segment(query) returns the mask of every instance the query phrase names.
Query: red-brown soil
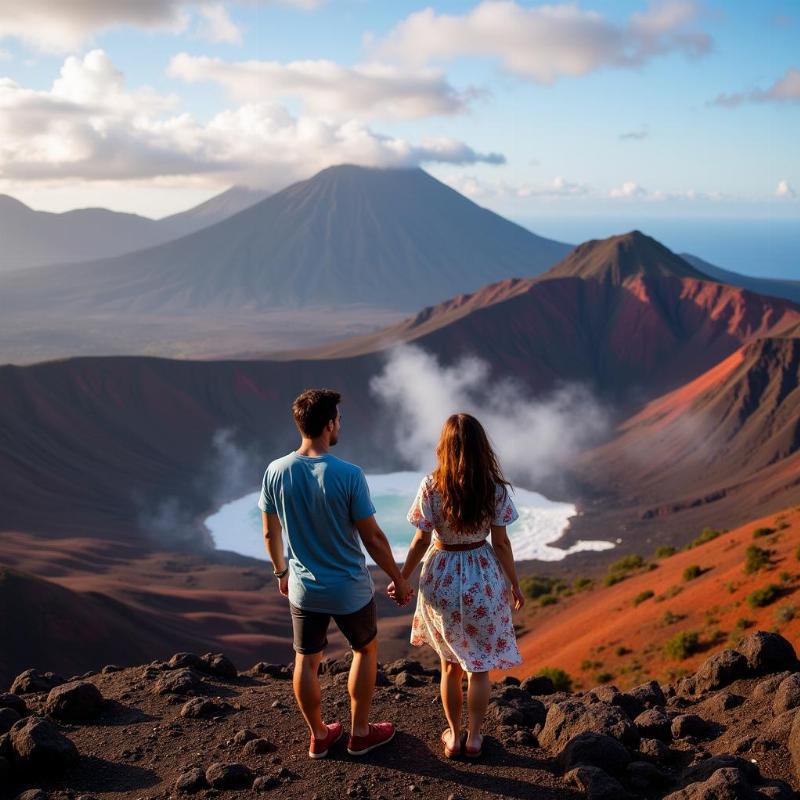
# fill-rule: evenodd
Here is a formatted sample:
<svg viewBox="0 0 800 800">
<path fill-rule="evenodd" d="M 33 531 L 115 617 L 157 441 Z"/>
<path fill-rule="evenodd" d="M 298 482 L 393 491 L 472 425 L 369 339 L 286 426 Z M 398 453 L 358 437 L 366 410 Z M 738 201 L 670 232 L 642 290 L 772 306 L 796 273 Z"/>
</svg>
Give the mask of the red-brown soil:
<svg viewBox="0 0 800 800">
<path fill-rule="evenodd" d="M 652 550 L 641 548 L 640 553 L 649 563 L 617 584 L 607 587 L 598 579 L 594 587 L 560 599 L 556 605 L 540 607 L 536 600 L 530 601 L 517 621 L 527 632 L 518 639 L 525 664 L 511 672 L 523 678 L 546 666 L 566 669 L 578 687 L 587 688 L 598 683 L 598 674 L 623 689 L 650 679 L 669 680 L 696 668 L 711 652 L 753 630 L 775 630 L 796 645 L 800 642 L 800 505 L 753 521 L 701 545 L 684 550 L 666 558 L 656 559 Z M 664 653 L 665 642 L 685 630 L 699 633 L 699 650 L 684 660 L 672 658 Z M 754 544 L 770 551 L 768 566 L 750 575 L 744 573 L 747 546 Z M 746 599 L 751 592 L 772 583 L 780 587 L 778 599 L 763 608 L 750 608 Z M 683 571 L 696 564 L 702 571 L 699 577 L 685 581 Z M 768 527 L 776 532 L 753 540 L 753 530 Z M 797 612 L 790 620 L 778 616 L 781 608 Z M 651 590 L 655 596 L 635 604 L 636 597 Z M 739 620 L 747 620 L 746 627 L 738 626 Z"/>
</svg>

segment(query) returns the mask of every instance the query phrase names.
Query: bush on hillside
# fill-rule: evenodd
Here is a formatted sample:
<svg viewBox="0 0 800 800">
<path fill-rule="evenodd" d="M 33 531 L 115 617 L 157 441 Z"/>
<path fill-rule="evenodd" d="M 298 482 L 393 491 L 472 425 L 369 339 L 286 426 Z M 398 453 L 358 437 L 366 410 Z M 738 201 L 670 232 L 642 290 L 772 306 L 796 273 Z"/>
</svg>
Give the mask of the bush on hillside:
<svg viewBox="0 0 800 800">
<path fill-rule="evenodd" d="M 684 582 L 690 581 L 700 576 L 703 571 L 699 565 L 689 565 L 683 572 L 683 578 Z"/>
<path fill-rule="evenodd" d="M 644 590 L 635 596 L 633 600 L 633 605 L 637 606 L 643 602 L 655 596 L 655 592 L 651 590 Z"/>
<path fill-rule="evenodd" d="M 655 552 L 655 556 L 657 559 L 661 559 L 670 557 L 676 553 L 677 549 L 672 546 L 660 546 Z"/>
<path fill-rule="evenodd" d="M 550 667 L 544 667 L 536 674 L 550 678 L 556 691 L 572 692 L 572 678 L 563 669 Z"/>
<path fill-rule="evenodd" d="M 532 576 L 525 576 L 520 579 L 520 586 L 524 595 L 529 598 L 535 599 L 552 593 L 557 582 L 556 579 L 543 576 L 530 575 Z"/>
<path fill-rule="evenodd" d="M 581 591 L 587 589 L 592 586 L 593 580 L 588 577 L 582 576 L 576 578 L 573 583 L 573 589 L 576 591 Z"/>
<path fill-rule="evenodd" d="M 699 634 L 694 631 L 682 631 L 677 634 L 665 642 L 664 647 L 664 651 L 666 655 L 677 660 L 684 660 L 695 653 L 699 648 Z"/>
<path fill-rule="evenodd" d="M 763 607 L 768 605 L 775 601 L 780 596 L 780 587 L 775 584 L 770 584 L 755 590 L 747 595 L 747 603 L 752 608 Z"/>
<path fill-rule="evenodd" d="M 746 574 L 752 574 L 768 566 L 770 562 L 770 551 L 751 543 L 746 550 L 746 556 L 744 570 Z"/>
<path fill-rule="evenodd" d="M 691 547 L 697 547 L 715 539 L 721 535 L 721 531 L 708 527 L 704 527 L 699 536 L 692 541 Z"/>
<path fill-rule="evenodd" d="M 764 526 L 757 528 L 753 531 L 752 538 L 755 539 L 764 537 L 770 535 L 776 531 L 773 528 Z"/>
<path fill-rule="evenodd" d="M 609 565 L 608 570 L 610 574 L 626 573 L 643 566 L 645 562 L 642 556 L 637 554 L 629 554 L 621 558 Z"/>
<path fill-rule="evenodd" d="M 796 615 L 796 607 L 792 605 L 787 604 L 779 607 L 775 610 L 775 617 L 776 623 L 781 624 L 787 623 L 794 619 Z"/>
</svg>

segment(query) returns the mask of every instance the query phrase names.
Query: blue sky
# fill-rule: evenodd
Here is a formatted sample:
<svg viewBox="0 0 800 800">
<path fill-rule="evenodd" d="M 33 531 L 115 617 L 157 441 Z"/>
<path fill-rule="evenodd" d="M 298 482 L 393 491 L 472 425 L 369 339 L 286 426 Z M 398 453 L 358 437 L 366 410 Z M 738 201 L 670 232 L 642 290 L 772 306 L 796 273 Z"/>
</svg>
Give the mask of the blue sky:
<svg viewBox="0 0 800 800">
<path fill-rule="evenodd" d="M 796 2 L 696 2 L 685 0 L 560 3 L 488 2 L 391 3 L 350 0 L 195 2 L 188 0 L 87 0 L 79 14 L 60 0 L 31 0 L 0 16 L 0 189 L 40 208 L 56 210 L 91 204 L 155 216 L 184 208 L 240 181 L 277 189 L 342 159 L 375 165 L 419 165 L 482 204 L 518 219 L 604 216 L 798 218 L 800 206 L 800 7 Z"/>
</svg>

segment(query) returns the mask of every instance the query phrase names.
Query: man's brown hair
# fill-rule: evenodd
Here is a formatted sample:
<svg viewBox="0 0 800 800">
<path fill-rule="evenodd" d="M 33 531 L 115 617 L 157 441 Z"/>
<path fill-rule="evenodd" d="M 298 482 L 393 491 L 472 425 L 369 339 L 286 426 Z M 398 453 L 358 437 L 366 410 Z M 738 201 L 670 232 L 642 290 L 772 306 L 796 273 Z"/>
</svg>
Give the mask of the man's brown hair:
<svg viewBox="0 0 800 800">
<path fill-rule="evenodd" d="M 294 401 L 292 405 L 292 411 L 295 422 L 301 434 L 308 438 L 315 438 L 321 435 L 328 422 L 337 419 L 337 407 L 341 399 L 340 393 L 329 389 L 309 389 L 300 394 Z"/>
</svg>

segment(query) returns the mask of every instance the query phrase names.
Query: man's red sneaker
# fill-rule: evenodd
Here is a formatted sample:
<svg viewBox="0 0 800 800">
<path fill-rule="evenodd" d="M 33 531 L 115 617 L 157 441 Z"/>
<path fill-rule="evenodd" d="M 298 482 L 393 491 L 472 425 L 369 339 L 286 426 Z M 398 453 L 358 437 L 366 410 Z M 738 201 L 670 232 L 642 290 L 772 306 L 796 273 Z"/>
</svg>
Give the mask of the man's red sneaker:
<svg viewBox="0 0 800 800">
<path fill-rule="evenodd" d="M 319 739 L 312 735 L 310 740 L 309 753 L 309 757 L 313 759 L 318 759 L 326 757 L 329 751 L 329 748 L 341 738 L 343 731 L 341 723 L 339 721 L 326 725 L 328 732 L 327 736 L 323 739 Z"/>
<path fill-rule="evenodd" d="M 380 722 L 375 724 L 369 723 L 369 734 L 362 736 L 350 736 L 348 744 L 347 750 L 350 755 L 359 756 L 363 755 L 370 751 L 387 743 L 392 740 L 395 734 L 395 728 L 392 722 Z"/>
</svg>

